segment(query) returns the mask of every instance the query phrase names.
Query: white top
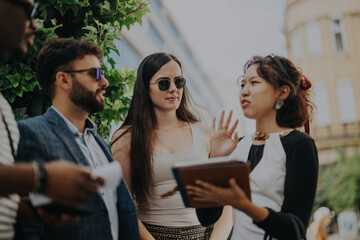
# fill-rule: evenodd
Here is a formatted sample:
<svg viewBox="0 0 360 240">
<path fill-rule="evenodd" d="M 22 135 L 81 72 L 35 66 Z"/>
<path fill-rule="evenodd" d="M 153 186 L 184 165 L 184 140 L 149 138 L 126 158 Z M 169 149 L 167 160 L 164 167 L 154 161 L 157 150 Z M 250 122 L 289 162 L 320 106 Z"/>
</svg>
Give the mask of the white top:
<svg viewBox="0 0 360 240">
<path fill-rule="evenodd" d="M 161 198 L 160 195 L 161 194 L 172 189 L 177 185 L 172 173 L 171 169 L 175 162 L 185 161 L 204 160 L 208 160 L 208 151 L 206 146 L 205 139 L 201 132 L 200 127 L 196 124 L 190 124 L 193 140 L 191 149 L 183 152 L 172 154 L 160 154 L 154 153 L 153 176 L 153 195 L 148 198 L 148 206 L 145 208 L 138 208 L 138 216 L 140 220 L 146 223 L 155 225 L 173 227 L 181 227 L 199 225 L 199 222 L 194 208 L 185 208 L 179 191 L 172 196 L 167 198 Z"/>
<path fill-rule="evenodd" d="M 19 139 L 19 133 L 18 129 L 17 124 L 14 118 L 11 107 L 0 92 L 0 156 L 0 164 L 7 165 L 13 165 L 15 160 L 12 153 L 8 132 L 6 128 L 7 124 L 8 130 L 9 129 L 15 153 L 15 155 L 17 150 Z M 18 206 L 20 199 L 17 194 L 13 194 L 8 197 L 0 197 L 0 239 L 12 239 L 14 235 L 14 229 L 13 225 L 16 221 L 17 212 Z M 3 118 L 4 117 L 6 124 L 5 124 Z"/>
<path fill-rule="evenodd" d="M 284 197 L 284 189 L 286 166 L 286 155 L 280 139 L 280 133 L 272 133 L 265 143 L 264 150 L 262 159 L 250 174 L 250 183 L 252 203 L 259 206 L 271 208 L 275 211 L 280 211 Z M 263 240 L 265 232 L 254 224 L 252 219 L 242 212 L 233 208 L 234 229 L 233 231 L 232 240 L 241 240 L 246 239 L 259 240 Z M 231 156 L 235 157 L 242 161 L 247 162 L 248 156 L 251 146 L 253 143 L 252 136 L 245 136 L 239 143 L 237 147 Z"/>
</svg>

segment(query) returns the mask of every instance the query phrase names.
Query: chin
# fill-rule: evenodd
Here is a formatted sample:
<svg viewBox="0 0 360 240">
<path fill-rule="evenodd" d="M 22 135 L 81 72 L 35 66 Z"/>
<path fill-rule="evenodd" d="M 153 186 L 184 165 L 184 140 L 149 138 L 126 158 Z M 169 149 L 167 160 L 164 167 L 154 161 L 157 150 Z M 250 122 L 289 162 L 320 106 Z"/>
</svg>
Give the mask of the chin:
<svg viewBox="0 0 360 240">
<path fill-rule="evenodd" d="M 246 112 L 243 113 L 246 118 L 251 119 L 255 119 L 255 114 L 250 113 Z"/>
</svg>

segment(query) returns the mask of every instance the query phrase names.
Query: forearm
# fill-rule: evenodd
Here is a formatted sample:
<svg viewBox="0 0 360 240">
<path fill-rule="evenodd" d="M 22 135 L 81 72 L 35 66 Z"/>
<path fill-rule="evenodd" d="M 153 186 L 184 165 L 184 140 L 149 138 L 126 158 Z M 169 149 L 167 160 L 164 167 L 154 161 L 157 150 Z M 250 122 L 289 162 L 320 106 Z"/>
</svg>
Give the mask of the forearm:
<svg viewBox="0 0 360 240">
<path fill-rule="evenodd" d="M 245 203 L 241 203 L 241 205 L 237 206 L 232 206 L 243 212 L 251 218 L 252 218 L 254 222 L 261 222 L 265 220 L 269 215 L 269 210 L 266 208 L 255 205 L 248 200 L 247 199 Z"/>
<path fill-rule="evenodd" d="M 215 223 L 214 227 L 210 240 L 223 239 L 227 239 L 231 231 L 233 224 L 232 211 L 232 207 L 230 206 L 225 206 L 223 210 L 223 212 L 219 220 Z"/>
<path fill-rule="evenodd" d="M 138 219 L 138 224 L 139 228 L 140 238 L 142 240 L 153 240 L 155 239 L 146 228 L 142 222 L 142 221 Z"/>
<path fill-rule="evenodd" d="M 202 208 L 196 209 L 196 211 L 197 217 L 202 226 L 208 226 L 215 223 L 220 217 L 222 213 L 223 207 L 217 207 L 213 208 Z"/>
<path fill-rule="evenodd" d="M 2 196 L 14 193 L 22 194 L 26 194 L 34 189 L 34 177 L 35 177 L 33 165 L 31 164 L 20 163 L 13 166 L 8 166 L 0 165 L 0 182 L 4 184 L 0 184 L 0 196 Z"/>
</svg>

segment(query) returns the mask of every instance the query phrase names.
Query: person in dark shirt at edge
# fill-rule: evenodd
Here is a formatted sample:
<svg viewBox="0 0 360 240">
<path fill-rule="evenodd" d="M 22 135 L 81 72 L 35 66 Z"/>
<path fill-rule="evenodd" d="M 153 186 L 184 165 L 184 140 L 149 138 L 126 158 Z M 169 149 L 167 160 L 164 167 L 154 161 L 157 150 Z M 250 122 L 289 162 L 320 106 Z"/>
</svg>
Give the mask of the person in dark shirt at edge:
<svg viewBox="0 0 360 240">
<path fill-rule="evenodd" d="M 91 198 L 97 191 L 97 183 L 90 178 L 90 171 L 70 162 L 56 161 L 47 164 L 25 163 L 14 163 L 18 148 L 19 136 L 18 128 L 11 107 L 1 93 L 0 95 L 0 197 L 0 214 L 1 218 L 0 227 L 0 239 L 12 239 L 14 235 L 14 223 L 17 221 L 33 219 L 34 216 L 32 211 L 20 201 L 18 194 L 26 194 L 30 192 L 41 192 L 56 201 L 69 206 L 78 207 Z M 0 57 L 7 57 L 16 60 L 22 60 L 28 49 L 34 42 L 34 34 L 38 27 L 33 18 L 36 12 L 36 5 L 33 0 L 0 0 Z M 52 221 L 57 224 L 63 224 L 69 221 L 75 221 L 78 219 L 67 215 L 55 216 L 49 215 L 42 211 L 38 211 L 44 220 L 49 220 L 48 217 L 51 217 Z M 98 178 L 99 183 L 104 181 Z M 42 175 L 38 174 L 41 170 Z"/>
<path fill-rule="evenodd" d="M 230 188 L 221 188 L 199 180 L 196 181 L 196 186 L 187 186 L 187 191 L 197 200 L 207 202 L 214 202 L 233 207 L 234 226 L 232 240 L 244 239 L 263 240 L 265 233 L 277 239 L 296 239 L 294 227 L 288 213 L 296 215 L 307 229 L 312 212 L 316 191 L 318 171 L 318 161 L 317 150 L 313 139 L 308 135 L 297 130 L 305 124 L 305 131 L 308 132 L 308 111 L 312 110 L 312 105 L 308 97 L 308 89 L 312 86 L 309 81 L 289 59 L 273 55 L 263 57 L 257 56 L 247 62 L 244 68 L 245 75 L 239 79 L 240 91 L 240 102 L 245 117 L 256 120 L 256 133 L 242 138 L 230 156 L 251 163 L 250 184 L 252 197 L 251 201 L 245 196 L 244 192 L 236 183 L 234 179 L 229 180 Z M 223 127 L 220 121 L 219 130 Z"/>
</svg>

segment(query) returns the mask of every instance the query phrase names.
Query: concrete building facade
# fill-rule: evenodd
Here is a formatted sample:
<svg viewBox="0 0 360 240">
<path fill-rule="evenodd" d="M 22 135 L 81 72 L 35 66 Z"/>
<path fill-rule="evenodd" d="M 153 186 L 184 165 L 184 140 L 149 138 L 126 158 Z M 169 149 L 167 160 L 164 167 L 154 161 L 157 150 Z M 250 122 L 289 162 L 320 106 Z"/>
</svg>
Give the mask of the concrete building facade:
<svg viewBox="0 0 360 240">
<path fill-rule="evenodd" d="M 286 38 L 288 55 L 313 83 L 313 102 L 317 105 L 311 128 L 311 135 L 315 138 L 319 151 L 320 165 L 336 160 L 337 155 L 334 148 L 342 145 L 349 152 L 358 151 L 360 143 L 360 0 L 287 0 L 286 19 L 284 26 L 284 31 Z"/>
</svg>

